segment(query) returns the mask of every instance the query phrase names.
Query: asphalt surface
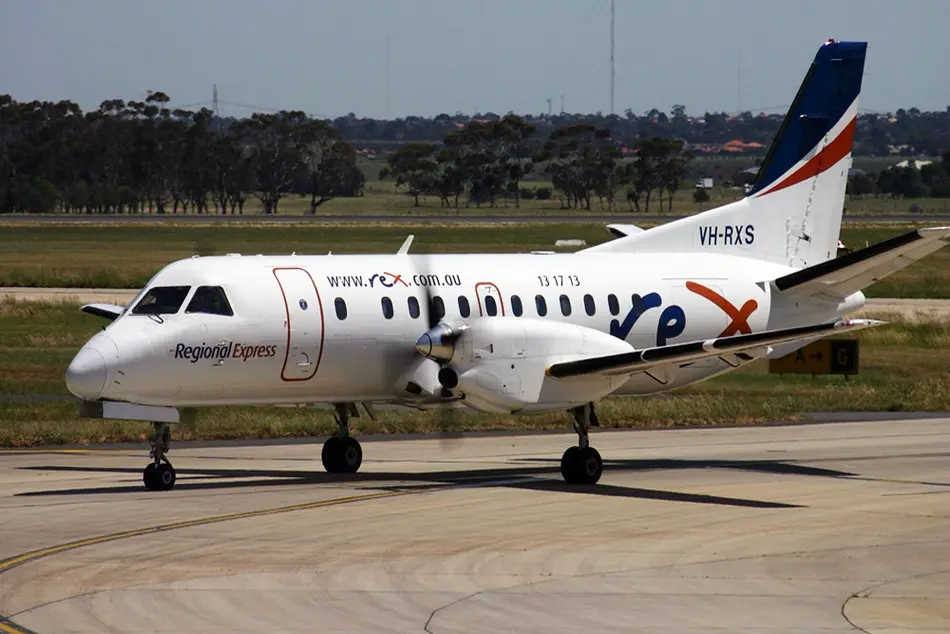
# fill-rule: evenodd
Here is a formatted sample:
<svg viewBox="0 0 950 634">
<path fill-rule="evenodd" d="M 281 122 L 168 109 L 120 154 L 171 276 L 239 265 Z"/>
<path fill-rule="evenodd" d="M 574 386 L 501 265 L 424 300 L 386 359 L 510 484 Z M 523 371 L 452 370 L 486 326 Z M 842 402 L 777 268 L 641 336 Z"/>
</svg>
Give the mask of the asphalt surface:
<svg viewBox="0 0 950 634">
<path fill-rule="evenodd" d="M 950 630 L 950 476 L 950 420 L 933 418 L 753 428 L 604 432 L 591 436 L 607 463 L 599 485 L 580 489 L 561 483 L 557 461 L 573 434 L 471 437 L 445 447 L 436 440 L 364 442 L 364 468 L 358 476 L 328 476 L 319 466 L 320 442 L 171 447 L 180 480 L 174 491 L 150 495 L 140 485 L 146 447 L 0 452 L 0 578 L 0 632 L 334 632 L 742 632 L 945 632 Z"/>
</svg>

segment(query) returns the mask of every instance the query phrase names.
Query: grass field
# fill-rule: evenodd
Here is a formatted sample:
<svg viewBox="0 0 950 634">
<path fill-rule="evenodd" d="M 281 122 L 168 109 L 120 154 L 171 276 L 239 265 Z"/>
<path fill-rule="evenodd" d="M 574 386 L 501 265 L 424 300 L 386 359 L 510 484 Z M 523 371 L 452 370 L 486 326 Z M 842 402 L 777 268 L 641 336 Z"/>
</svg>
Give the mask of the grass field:
<svg viewBox="0 0 950 634">
<path fill-rule="evenodd" d="M 791 419 L 803 411 L 870 411 L 945 410 L 950 408 L 950 322 L 925 320 L 909 322 L 897 320 L 890 325 L 860 333 L 862 373 L 853 378 L 769 375 L 762 363 L 664 397 L 633 399 L 606 399 L 600 406 L 602 424 L 608 427 L 749 424 L 767 420 Z M 85 340 L 104 325 L 101 320 L 81 313 L 76 305 L 62 303 L 26 303 L 0 300 L 0 395 L 68 396 L 63 379 L 66 365 Z M 0 398 L 0 447 L 145 440 L 149 425 L 122 421 L 95 421 L 76 419 L 76 402 Z M 325 435 L 334 428 L 328 411 L 304 408 L 237 407 L 202 410 L 196 428 L 176 427 L 175 438 L 235 438 Z M 570 429 L 567 415 L 507 416 L 467 413 L 456 416 L 456 429 Z M 438 416 L 424 413 L 382 413 L 376 424 L 365 418 L 355 420 L 356 433 L 436 431 Z"/>
<path fill-rule="evenodd" d="M 171 261 L 193 255 L 201 247 L 213 246 L 216 253 L 270 254 L 293 253 L 394 253 L 409 232 L 416 235 L 413 252 L 522 252 L 539 249 L 553 249 L 558 238 L 581 238 L 594 245 L 612 237 L 600 223 L 492 225 L 378 224 L 357 226 L 320 223 L 288 224 L 208 225 L 149 223 L 130 225 L 104 223 L 89 226 L 48 223 L 13 224 L 0 226 L 0 286 L 103 288 L 140 288 L 160 268 Z M 870 297 L 950 298 L 950 247 L 867 289 Z M 906 231 L 911 227 L 856 225 L 842 229 L 842 238 L 849 247 L 862 247 Z"/>
<path fill-rule="evenodd" d="M 597 200 L 593 200 L 591 211 L 564 209 L 557 196 L 549 200 L 522 200 L 518 209 L 513 201 L 499 200 L 494 208 L 485 203 L 477 207 L 461 198 L 459 207 L 443 208 L 437 196 L 420 197 L 421 207 L 415 207 L 413 198 L 405 194 L 405 189 L 397 190 L 393 182 L 373 180 L 365 183 L 365 196 L 333 199 L 319 207 L 316 216 L 338 215 L 357 216 L 397 215 L 422 217 L 448 214 L 471 215 L 504 218 L 514 216 L 581 214 L 586 213 L 629 215 L 632 211 L 621 193 L 613 211 Z M 950 199 L 899 199 L 871 197 L 845 201 L 846 214 L 858 215 L 873 214 L 906 214 L 916 205 L 915 217 L 938 213 L 950 213 Z M 675 194 L 672 211 L 668 209 L 664 192 L 662 209 L 655 193 L 649 210 L 650 214 L 688 215 L 737 200 L 743 195 L 738 189 L 716 187 L 709 191 L 711 200 L 700 205 L 692 200 L 694 182 L 685 182 L 683 187 Z M 309 197 L 290 196 L 281 200 L 278 210 L 280 215 L 309 216 Z M 250 197 L 245 206 L 245 215 L 259 215 L 263 208 L 257 198 Z M 550 181 L 524 181 L 523 186 L 536 190 L 541 187 L 552 188 Z M 166 215 L 172 216 L 170 209 Z"/>
</svg>

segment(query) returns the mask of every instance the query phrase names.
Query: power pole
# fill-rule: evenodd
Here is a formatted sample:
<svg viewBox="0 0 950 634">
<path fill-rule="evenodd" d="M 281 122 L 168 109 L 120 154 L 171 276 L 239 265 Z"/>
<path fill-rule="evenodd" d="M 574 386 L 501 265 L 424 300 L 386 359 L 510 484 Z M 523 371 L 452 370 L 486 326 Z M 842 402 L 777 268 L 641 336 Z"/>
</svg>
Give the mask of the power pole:
<svg viewBox="0 0 950 634">
<path fill-rule="evenodd" d="M 552 114 L 552 98 L 547 98 L 546 100 L 548 107 L 548 116 L 550 117 Z"/>
<path fill-rule="evenodd" d="M 385 117 L 388 121 L 389 117 L 390 91 L 390 39 L 388 35 L 386 38 L 385 57 Z"/>
<path fill-rule="evenodd" d="M 611 0 L 610 11 L 610 113 L 612 117 L 615 113 L 614 105 L 615 75 L 615 41 L 614 37 L 615 27 L 615 0 Z"/>
<path fill-rule="evenodd" d="M 214 127 L 216 132 L 220 132 L 220 116 L 218 94 L 218 89 L 215 83 L 213 86 L 213 97 L 212 102 L 214 117 Z"/>
<path fill-rule="evenodd" d="M 565 111 L 564 102 L 564 95 L 563 92 L 560 96 L 560 112 L 562 115 Z"/>
<path fill-rule="evenodd" d="M 737 57 L 737 106 L 736 115 L 738 116 L 741 111 L 741 95 L 742 73 L 742 55 L 740 50 Z"/>
</svg>

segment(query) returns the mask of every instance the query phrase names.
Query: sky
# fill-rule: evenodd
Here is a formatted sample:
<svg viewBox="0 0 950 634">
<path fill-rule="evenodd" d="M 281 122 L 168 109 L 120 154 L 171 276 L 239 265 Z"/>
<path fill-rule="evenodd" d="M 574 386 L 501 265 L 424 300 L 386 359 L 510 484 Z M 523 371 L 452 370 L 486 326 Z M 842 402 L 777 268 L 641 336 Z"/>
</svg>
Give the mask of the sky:
<svg viewBox="0 0 950 634">
<path fill-rule="evenodd" d="M 208 102 L 217 83 L 222 115 L 245 116 L 254 111 L 234 103 L 272 109 L 297 109 L 319 116 L 355 115 L 382 118 L 480 112 L 535 114 L 560 109 L 575 113 L 610 112 L 610 0 L 149 0 L 0 0 L 0 92 L 21 101 L 70 99 L 91 110 L 107 99 L 142 100 L 150 89 L 167 92 L 176 107 Z M 860 108 L 881 113 L 914 106 L 924 110 L 943 110 L 950 106 L 950 0 L 649 0 L 615 0 L 615 112 L 669 111 L 674 104 L 685 104 L 688 114 L 744 110 L 780 112 L 790 103 L 818 46 L 829 38 L 870 42 Z M 389 52 L 387 98 L 387 39 Z"/>
</svg>

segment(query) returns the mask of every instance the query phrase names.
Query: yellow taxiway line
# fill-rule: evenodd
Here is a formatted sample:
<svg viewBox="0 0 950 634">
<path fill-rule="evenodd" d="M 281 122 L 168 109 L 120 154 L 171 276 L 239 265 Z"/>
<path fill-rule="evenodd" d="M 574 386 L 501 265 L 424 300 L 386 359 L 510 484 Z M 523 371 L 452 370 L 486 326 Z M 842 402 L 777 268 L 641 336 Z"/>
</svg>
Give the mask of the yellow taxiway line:
<svg viewBox="0 0 950 634">
<path fill-rule="evenodd" d="M 39 549 L 5 559 L 0 560 L 0 574 L 38 559 L 80 548 L 149 534 L 230 521 L 355 503 L 366 501 L 430 492 L 439 489 L 424 489 L 422 490 L 411 490 L 389 491 L 357 495 L 260 510 L 221 515 L 154 526 L 109 534 L 75 541 Z M 30 630 L 26 629 L 0 615 L 0 634 L 35 634 Z"/>
</svg>

